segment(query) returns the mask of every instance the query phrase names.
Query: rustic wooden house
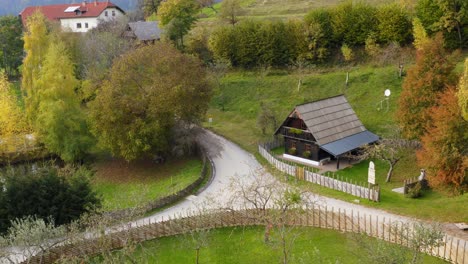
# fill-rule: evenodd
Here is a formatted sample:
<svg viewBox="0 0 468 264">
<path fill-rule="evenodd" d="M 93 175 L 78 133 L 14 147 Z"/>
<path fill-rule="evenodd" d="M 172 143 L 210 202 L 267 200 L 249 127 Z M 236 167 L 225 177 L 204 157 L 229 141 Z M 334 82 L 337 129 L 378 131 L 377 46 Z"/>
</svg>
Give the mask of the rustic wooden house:
<svg viewBox="0 0 468 264">
<path fill-rule="evenodd" d="M 296 106 L 276 131 L 274 135 L 283 135 L 285 144 L 285 157 L 318 166 L 329 160 L 337 160 L 337 168 L 339 168 L 339 160 L 342 156 L 355 150 L 364 145 L 377 141 L 379 137 L 366 129 L 353 110 L 344 95 L 337 96 Z"/>
<path fill-rule="evenodd" d="M 132 22 L 128 23 L 127 29 L 124 33 L 124 37 L 130 38 L 138 41 L 143 44 L 153 44 L 161 39 L 162 30 L 160 29 L 157 21 L 151 21 L 147 22 L 143 21 L 139 21 L 137 22 Z"/>
</svg>

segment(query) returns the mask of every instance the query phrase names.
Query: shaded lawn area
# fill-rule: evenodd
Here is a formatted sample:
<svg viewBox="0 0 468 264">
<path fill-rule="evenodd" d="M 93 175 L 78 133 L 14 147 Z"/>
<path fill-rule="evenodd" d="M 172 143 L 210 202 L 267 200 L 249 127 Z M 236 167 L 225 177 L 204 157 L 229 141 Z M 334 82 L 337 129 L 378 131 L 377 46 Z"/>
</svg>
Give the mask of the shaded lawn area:
<svg viewBox="0 0 468 264">
<path fill-rule="evenodd" d="M 200 250 L 200 256 L 199 263 L 221 263 L 225 264 L 244 263 L 282 263 L 282 253 L 278 234 L 273 230 L 271 234 L 271 239 L 270 243 L 264 243 L 264 227 L 239 227 L 235 228 L 225 228 L 212 230 L 208 234 L 208 245 Z M 354 264 L 363 263 L 362 254 L 351 234 L 345 234 L 332 230 L 305 227 L 303 228 L 296 228 L 293 232 L 298 235 L 292 248 L 290 263 L 341 263 Z M 188 234 L 179 236 L 167 237 L 145 242 L 142 247 L 137 249 L 134 257 L 140 257 L 148 263 L 196 263 L 196 252 L 186 241 L 190 238 Z M 447 263 L 439 259 L 425 255 L 422 263 Z"/>
<path fill-rule="evenodd" d="M 401 91 L 402 79 L 398 78 L 396 68 L 392 66 L 378 68 L 374 67 L 361 66 L 350 70 L 350 83 L 346 90 L 344 84 L 346 73 L 345 69 L 332 70 L 328 72 L 314 72 L 304 75 L 302 88 L 297 92 L 298 75 L 289 73 L 285 71 L 272 71 L 263 78 L 259 72 L 240 71 L 227 74 L 222 80 L 222 85 L 213 98 L 208 116 L 213 118 L 213 122 L 205 126 L 233 141 L 251 153 L 257 153 L 257 143 L 271 139 L 275 129 L 270 128 L 264 136 L 257 124 L 257 119 L 260 112 L 260 102 L 268 104 L 276 113 L 278 126 L 296 105 L 344 93 L 357 115 L 368 129 L 382 137 L 392 134 L 398 99 Z M 403 187 L 403 180 L 418 176 L 420 169 L 417 165 L 414 151 L 400 161 L 395 170 L 391 183 L 384 183 L 388 167 L 386 163 L 376 161 L 377 171 L 377 180 L 382 188 L 381 203 L 373 203 L 366 201 L 360 201 L 364 205 L 384 209 L 395 213 L 428 219 L 454 222 L 461 221 L 468 222 L 468 194 L 455 197 L 451 197 L 442 192 L 436 191 L 427 192 L 422 198 L 416 199 L 405 198 L 402 194 L 392 193 L 391 188 Z M 352 168 L 340 171 L 338 175 L 350 178 L 354 181 L 367 182 L 367 162 Z M 354 201 L 356 197 L 336 191 L 314 185 L 314 190 L 318 193 L 348 201 Z M 385 89 L 390 89 L 392 93 L 389 99 L 389 111 L 378 110 Z M 262 164 L 267 164 L 260 155 L 255 155 Z M 275 154 L 280 154 L 281 150 L 275 150 Z"/>
<path fill-rule="evenodd" d="M 156 164 L 150 160 L 145 160 L 128 163 L 123 160 L 113 159 L 100 161 L 95 163 L 94 168 L 96 172 L 93 182 L 94 189 L 103 196 L 103 208 L 106 210 L 112 210 L 128 208 L 154 200 L 171 194 L 186 187 L 195 181 L 200 175 L 202 168 L 202 161 L 196 158 L 185 158 L 178 160 L 169 160 L 162 164 Z"/>
</svg>

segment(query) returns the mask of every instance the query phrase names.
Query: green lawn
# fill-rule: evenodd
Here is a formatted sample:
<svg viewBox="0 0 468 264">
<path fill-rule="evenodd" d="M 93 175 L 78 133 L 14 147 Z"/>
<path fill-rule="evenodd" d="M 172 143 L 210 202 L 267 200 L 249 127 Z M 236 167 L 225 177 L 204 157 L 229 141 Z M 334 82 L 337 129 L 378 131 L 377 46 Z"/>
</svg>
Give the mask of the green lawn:
<svg viewBox="0 0 468 264">
<path fill-rule="evenodd" d="M 200 175 L 202 167 L 202 163 L 199 159 L 193 158 L 188 159 L 176 160 L 170 160 L 161 165 L 152 163 L 151 161 L 141 161 L 129 163 L 122 160 L 106 160 L 97 162 L 94 166 L 96 173 L 93 182 L 94 189 L 103 196 L 103 208 L 106 210 L 112 210 L 128 208 L 141 204 L 166 196 L 186 187 L 196 180 Z"/>
<path fill-rule="evenodd" d="M 208 246 L 201 249 L 199 263 L 221 263 L 225 264 L 236 263 L 282 263 L 282 255 L 278 234 L 272 231 L 270 243 L 264 243 L 263 238 L 264 227 L 239 227 L 218 229 L 210 231 L 207 236 Z M 292 248 L 290 263 L 342 263 L 351 264 L 365 263 L 356 243 L 352 235 L 331 230 L 311 228 L 298 228 L 293 231 L 297 236 Z M 183 236 L 167 237 L 143 243 L 142 247 L 138 248 L 133 256 L 141 259 L 148 263 L 195 263 L 195 251 L 186 241 L 191 238 Z M 424 256 L 423 263 L 447 263 L 434 257 Z"/>
<path fill-rule="evenodd" d="M 241 71 L 228 74 L 222 81 L 222 86 L 216 93 L 212 101 L 208 116 L 213 118 L 213 123 L 204 125 L 235 142 L 250 152 L 256 153 L 258 141 L 270 140 L 273 131 L 273 127 L 263 136 L 256 122 L 260 109 L 260 102 L 268 104 L 276 113 L 278 123 L 282 122 L 295 105 L 344 93 L 358 116 L 369 130 L 383 137 L 392 133 L 395 122 L 394 115 L 397 105 L 397 99 L 401 91 L 402 80 L 398 78 L 396 66 L 378 67 L 360 66 L 350 70 L 350 85 L 345 87 L 346 72 L 344 68 L 333 69 L 321 72 L 311 72 L 305 76 L 301 90 L 297 90 L 298 75 L 289 73 L 285 71 L 272 71 L 264 77 L 258 72 Z M 456 222 L 461 221 L 468 222 L 468 194 L 451 198 L 437 191 L 428 192 L 420 199 L 410 199 L 391 191 L 391 189 L 403 186 L 403 180 L 420 175 L 414 153 L 408 153 L 399 163 L 395 169 L 393 178 L 390 183 L 384 183 L 388 165 L 376 160 L 377 172 L 377 180 L 382 189 L 381 203 L 374 203 L 361 200 L 362 204 L 383 209 L 397 213 L 427 219 Z M 363 163 L 349 169 L 340 171 L 338 175 L 350 178 L 354 181 L 367 182 L 367 169 L 368 163 Z M 314 186 L 316 192 L 329 196 L 349 201 L 354 201 L 356 197 L 336 191 L 320 187 Z M 384 98 L 383 93 L 385 89 L 390 89 L 392 93 L 389 100 L 389 110 L 386 112 L 385 101 L 381 110 L 379 104 Z"/>
</svg>

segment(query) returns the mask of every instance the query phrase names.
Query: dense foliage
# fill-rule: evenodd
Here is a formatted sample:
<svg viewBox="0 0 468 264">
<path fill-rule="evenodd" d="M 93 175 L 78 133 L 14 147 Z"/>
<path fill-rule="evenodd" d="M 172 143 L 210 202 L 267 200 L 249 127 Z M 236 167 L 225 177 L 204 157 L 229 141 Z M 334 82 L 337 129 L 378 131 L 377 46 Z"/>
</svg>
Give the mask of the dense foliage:
<svg viewBox="0 0 468 264">
<path fill-rule="evenodd" d="M 18 67 L 21 65 L 23 54 L 22 26 L 21 22 L 19 18 L 14 16 L 2 16 L 0 19 L 0 68 L 3 68 L 9 76 L 17 75 L 18 71 Z"/>
<path fill-rule="evenodd" d="M 211 95 L 211 87 L 200 61 L 192 57 L 181 53 L 169 44 L 158 43 L 158 44 L 143 47 L 130 52 L 122 56 L 114 62 L 109 78 L 98 91 L 96 98 L 90 105 L 90 112 L 93 131 L 103 147 L 110 149 L 114 155 L 121 156 L 128 160 L 132 160 L 146 154 L 158 152 L 164 154 L 168 152 L 171 135 L 171 130 L 178 121 L 191 122 L 198 122 L 206 112 Z"/>
<path fill-rule="evenodd" d="M 216 57 L 230 61 L 233 66 L 239 66 L 248 68 L 258 66 L 266 66 L 270 65 L 277 66 L 284 66 L 297 59 L 299 55 L 300 41 L 302 37 L 302 26 L 294 22 L 285 23 L 280 21 L 274 22 L 266 22 L 245 21 L 238 23 L 235 27 L 229 26 L 220 28 L 212 34 L 210 45 Z"/>
<path fill-rule="evenodd" d="M 427 175 L 432 186 L 451 186 L 459 190 L 467 189 L 468 181 L 467 173 L 468 167 L 468 157 L 466 151 L 468 148 L 468 122 L 462 118 L 460 106 L 457 103 L 457 98 L 453 87 L 443 93 L 439 99 L 436 106 L 432 107 L 430 110 L 433 122 L 427 127 L 427 131 L 422 137 L 423 148 L 417 154 L 418 162 L 422 167 L 427 168 Z"/>
<path fill-rule="evenodd" d="M 437 99 L 446 89 L 450 85 L 455 85 L 456 81 L 453 71 L 455 64 L 446 51 L 443 46 L 443 39 L 441 34 L 438 34 L 433 40 L 429 41 L 422 46 L 422 49 L 417 51 L 416 64 L 408 70 L 408 74 L 404 81 L 403 88 L 399 101 L 399 108 L 397 114 L 398 121 L 402 129 L 402 135 L 410 139 L 418 139 L 426 132 L 426 128 L 431 125 L 431 119 L 432 115 L 430 109 L 437 104 Z"/>
<path fill-rule="evenodd" d="M 21 110 L 17 102 L 17 97 L 12 91 L 11 86 L 7 79 L 6 74 L 0 70 L 0 138 L 22 133 L 26 130 L 27 126 Z"/>
<path fill-rule="evenodd" d="M 306 15 L 303 21 L 298 20 L 285 22 L 281 21 L 245 21 L 235 24 L 236 20 L 231 22 L 235 26 L 226 26 L 218 28 L 212 35 L 210 41 L 210 47 L 216 58 L 230 61 L 232 65 L 248 68 L 258 66 L 285 66 L 299 60 L 304 60 L 314 63 L 324 62 L 332 54 L 345 44 L 350 48 L 364 45 L 370 36 L 373 36 L 378 43 L 383 44 L 393 43 L 406 44 L 411 41 L 411 23 L 409 13 L 395 4 L 382 6 L 377 8 L 361 3 L 346 2 L 332 8 L 313 10 Z"/>
<path fill-rule="evenodd" d="M 158 9 L 157 14 L 160 21 L 161 26 L 165 27 L 165 34 L 180 48 L 184 47 L 183 41 L 183 37 L 188 33 L 192 26 L 192 24 L 197 20 L 196 14 L 199 10 L 200 6 L 198 3 L 193 0 L 168 0 L 161 3 Z"/>
<path fill-rule="evenodd" d="M 84 112 L 81 108 L 81 102 L 74 90 L 79 86 L 79 82 L 75 77 L 73 63 L 69 57 L 69 53 L 63 42 L 58 39 L 53 37 L 48 49 L 37 85 L 39 102 L 34 126 L 39 138 L 51 152 L 58 154 L 64 161 L 75 161 L 83 158 L 93 143 L 93 139 L 88 129 Z"/>
<path fill-rule="evenodd" d="M 433 35 L 438 32 L 443 32 L 445 41 L 444 43 L 447 48 L 460 48 L 468 46 L 468 1 L 464 0 L 418 0 L 416 7 L 416 14 L 429 35 Z"/>
<path fill-rule="evenodd" d="M 27 166 L 10 168 L 0 174 L 2 179 L 1 183 L 0 202 L 0 231 L 3 232 L 11 225 L 10 220 L 32 216 L 47 220 L 49 217 L 58 225 L 69 223 L 74 220 L 79 218 L 81 214 L 93 210 L 95 206 L 99 206 L 100 200 L 94 191 L 93 192 L 89 182 L 90 172 L 83 168 L 71 170 L 60 170 L 52 166 L 34 167 L 32 168 Z"/>
<path fill-rule="evenodd" d="M 33 123 L 36 117 L 36 111 L 38 108 L 39 100 L 37 83 L 40 77 L 42 68 L 48 48 L 49 42 L 49 28 L 48 30 L 46 19 L 41 12 L 36 12 L 29 17 L 26 26 L 26 31 L 24 34 L 24 51 L 26 52 L 26 56 L 23 61 L 22 72 L 22 80 L 21 89 L 23 90 L 27 116 L 30 122 Z"/>
</svg>

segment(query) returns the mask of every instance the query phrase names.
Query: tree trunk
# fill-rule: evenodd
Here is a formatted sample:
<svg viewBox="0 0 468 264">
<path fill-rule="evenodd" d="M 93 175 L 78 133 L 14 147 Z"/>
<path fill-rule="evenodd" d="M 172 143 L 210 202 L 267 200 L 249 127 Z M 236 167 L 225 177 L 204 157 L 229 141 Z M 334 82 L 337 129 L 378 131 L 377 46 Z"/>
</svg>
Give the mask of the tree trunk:
<svg viewBox="0 0 468 264">
<path fill-rule="evenodd" d="M 394 167 L 399 160 L 400 159 L 397 159 L 393 161 L 388 161 L 388 162 L 390 166 L 389 170 L 387 174 L 386 181 L 387 183 L 390 182 Z"/>
<path fill-rule="evenodd" d="M 196 251 L 196 264 L 199 264 L 199 254 L 200 248 L 197 248 Z"/>
</svg>

